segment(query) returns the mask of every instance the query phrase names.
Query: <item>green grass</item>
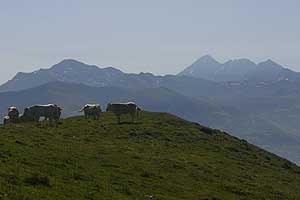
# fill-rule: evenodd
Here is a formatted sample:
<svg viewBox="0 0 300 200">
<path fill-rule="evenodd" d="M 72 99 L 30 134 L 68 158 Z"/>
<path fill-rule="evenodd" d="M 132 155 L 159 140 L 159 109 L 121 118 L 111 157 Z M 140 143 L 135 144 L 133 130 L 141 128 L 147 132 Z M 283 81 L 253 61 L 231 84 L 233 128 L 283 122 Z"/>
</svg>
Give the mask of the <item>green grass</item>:
<svg viewBox="0 0 300 200">
<path fill-rule="evenodd" d="M 86 120 L 82 117 L 75 117 L 63 120 L 57 128 L 48 126 L 47 121 L 40 124 L 19 124 L 12 126 L 0 126 L 0 199 L 26 199 L 30 200 L 41 199 L 89 199 L 123 199 L 151 199 L 170 200 L 183 199 L 196 200 L 275 199 L 300 199 L 300 170 L 296 165 L 254 146 L 220 131 L 212 130 L 165 113 L 157 113 L 143 112 L 136 124 L 125 123 L 118 125 L 114 116 L 108 113 L 104 113 L 100 121 Z M 130 118 L 122 118 L 128 122 Z"/>
</svg>

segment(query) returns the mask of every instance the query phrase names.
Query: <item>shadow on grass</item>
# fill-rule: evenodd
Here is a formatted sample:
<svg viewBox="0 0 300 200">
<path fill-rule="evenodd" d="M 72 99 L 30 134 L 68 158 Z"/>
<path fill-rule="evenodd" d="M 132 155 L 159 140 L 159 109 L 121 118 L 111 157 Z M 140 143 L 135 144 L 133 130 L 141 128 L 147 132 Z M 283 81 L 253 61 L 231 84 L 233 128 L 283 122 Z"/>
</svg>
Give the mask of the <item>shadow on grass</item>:
<svg viewBox="0 0 300 200">
<path fill-rule="evenodd" d="M 123 122 L 117 123 L 119 122 L 112 123 L 108 123 L 108 125 L 139 125 L 143 123 L 141 122 L 132 122 L 134 123 L 130 122 L 126 121 L 128 122 Z"/>
</svg>

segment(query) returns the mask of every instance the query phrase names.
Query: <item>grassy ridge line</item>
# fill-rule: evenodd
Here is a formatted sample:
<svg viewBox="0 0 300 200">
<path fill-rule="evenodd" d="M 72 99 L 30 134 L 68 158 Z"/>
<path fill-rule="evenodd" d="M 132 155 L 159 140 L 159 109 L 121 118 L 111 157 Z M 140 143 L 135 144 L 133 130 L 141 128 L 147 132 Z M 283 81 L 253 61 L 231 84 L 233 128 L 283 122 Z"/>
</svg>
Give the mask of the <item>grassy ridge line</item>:
<svg viewBox="0 0 300 200">
<path fill-rule="evenodd" d="M 0 199 L 165 199 L 255 199 L 300 199 L 300 169 L 290 162 L 222 132 L 216 130 L 212 130 L 165 113 L 157 113 L 143 112 L 136 124 L 125 123 L 118 125 L 114 116 L 108 113 L 104 113 L 100 121 L 86 120 L 82 117 L 75 117 L 64 120 L 58 128 L 50 127 L 44 122 L 39 125 L 33 124 L 21 124 L 11 127 L 0 126 Z M 123 120 L 129 121 L 127 117 Z"/>
</svg>

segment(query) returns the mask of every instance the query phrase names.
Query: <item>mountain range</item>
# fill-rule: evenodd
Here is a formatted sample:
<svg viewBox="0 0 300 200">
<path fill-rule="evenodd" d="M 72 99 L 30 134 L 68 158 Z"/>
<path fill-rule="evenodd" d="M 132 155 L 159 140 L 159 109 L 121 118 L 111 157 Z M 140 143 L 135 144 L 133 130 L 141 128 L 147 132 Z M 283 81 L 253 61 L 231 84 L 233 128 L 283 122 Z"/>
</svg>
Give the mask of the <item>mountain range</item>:
<svg viewBox="0 0 300 200">
<path fill-rule="evenodd" d="M 288 80 L 293 81 L 300 78 L 300 74 L 282 66 L 269 59 L 269 60 L 262 62 L 257 64 L 248 59 L 242 59 L 230 60 L 224 63 L 220 63 L 210 56 L 208 55 L 202 57 L 177 75 L 183 76 L 182 75 L 205 79 L 220 82 L 235 81 L 266 82 L 271 82 L 283 80 Z"/>
<path fill-rule="evenodd" d="M 177 75 L 156 76 L 150 73 L 125 73 L 115 68 L 110 67 L 100 68 L 94 65 L 88 65 L 78 61 L 70 59 L 64 60 L 48 69 L 43 69 L 30 73 L 19 73 L 12 79 L 0 86 L 0 116 L 4 116 L 8 106 L 15 105 L 22 109 L 27 105 L 46 103 L 56 103 L 63 106 L 65 117 L 79 114 L 78 111 L 84 103 L 100 102 L 104 109 L 106 104 L 111 101 L 137 101 L 145 110 L 169 112 L 190 120 L 216 128 L 222 129 L 295 162 L 300 162 L 300 124 L 300 104 L 299 73 L 290 70 L 270 60 L 257 64 L 247 59 L 242 59 L 230 61 L 221 64 L 210 56 L 204 56 Z"/>
</svg>

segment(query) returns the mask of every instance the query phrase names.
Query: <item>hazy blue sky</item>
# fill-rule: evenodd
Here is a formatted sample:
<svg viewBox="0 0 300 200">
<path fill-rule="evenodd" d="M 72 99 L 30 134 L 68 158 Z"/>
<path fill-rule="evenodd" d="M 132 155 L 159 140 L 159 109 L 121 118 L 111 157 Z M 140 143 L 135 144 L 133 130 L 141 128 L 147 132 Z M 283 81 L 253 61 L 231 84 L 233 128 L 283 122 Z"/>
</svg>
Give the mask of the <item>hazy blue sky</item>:
<svg viewBox="0 0 300 200">
<path fill-rule="evenodd" d="M 0 83 L 10 78 L 18 71 L 30 71 L 42 68 L 47 68 L 65 58 L 74 58 L 90 64 L 96 64 L 100 66 L 115 66 L 126 72 L 152 71 L 156 74 L 176 73 L 204 54 L 210 54 L 222 61 L 232 58 L 247 57 L 257 62 L 270 58 L 290 68 L 300 70 L 300 21 L 300 0 L 157 0 L 106 0 L 53 0 L 49 1 L 35 0 L 0 0 Z"/>
</svg>

